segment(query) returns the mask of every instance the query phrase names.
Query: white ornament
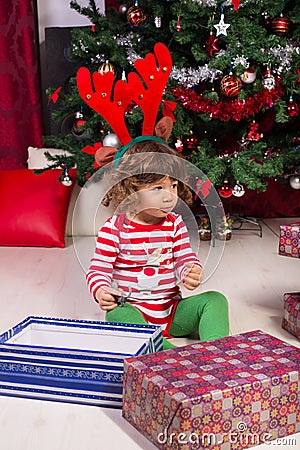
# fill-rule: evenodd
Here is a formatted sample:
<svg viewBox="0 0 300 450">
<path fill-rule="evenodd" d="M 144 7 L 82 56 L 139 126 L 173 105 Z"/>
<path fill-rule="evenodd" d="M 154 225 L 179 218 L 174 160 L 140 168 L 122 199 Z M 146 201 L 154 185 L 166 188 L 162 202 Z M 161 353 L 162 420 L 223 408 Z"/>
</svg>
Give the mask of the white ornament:
<svg viewBox="0 0 300 450">
<path fill-rule="evenodd" d="M 245 70 L 245 72 L 244 73 L 240 75 L 240 79 L 246 84 L 249 84 L 254 82 L 256 78 L 256 72 L 255 70 L 250 68 L 250 69 Z"/>
<path fill-rule="evenodd" d="M 157 16 L 154 18 L 154 23 L 156 27 L 156 28 L 160 28 L 161 26 L 161 17 Z"/>
<path fill-rule="evenodd" d="M 107 146 L 116 148 L 120 148 L 121 146 L 121 144 L 116 134 L 112 133 L 108 133 L 108 134 L 103 140 L 103 146 Z"/>
<path fill-rule="evenodd" d="M 213 27 L 215 27 L 217 31 L 216 36 L 218 36 L 222 34 L 226 36 L 227 36 L 227 28 L 231 27 L 230 26 L 230 24 L 225 24 L 224 21 L 224 14 L 221 14 L 220 22 Z"/>
<path fill-rule="evenodd" d="M 236 181 L 236 183 L 234 187 L 233 188 L 232 194 L 236 197 L 241 197 L 245 194 L 245 190 L 243 186 L 241 185 L 239 181 Z"/>
<path fill-rule="evenodd" d="M 298 174 L 296 174 L 291 176 L 289 181 L 290 185 L 293 189 L 300 189 L 300 175 Z"/>
<path fill-rule="evenodd" d="M 263 84 L 264 88 L 270 91 L 274 89 L 276 85 L 276 81 L 275 78 L 270 69 L 268 69 L 264 76 L 263 80 Z"/>
<path fill-rule="evenodd" d="M 68 168 L 66 167 L 63 172 L 59 180 L 64 186 L 68 187 L 72 185 L 73 181 L 72 177 L 69 175 Z"/>
</svg>

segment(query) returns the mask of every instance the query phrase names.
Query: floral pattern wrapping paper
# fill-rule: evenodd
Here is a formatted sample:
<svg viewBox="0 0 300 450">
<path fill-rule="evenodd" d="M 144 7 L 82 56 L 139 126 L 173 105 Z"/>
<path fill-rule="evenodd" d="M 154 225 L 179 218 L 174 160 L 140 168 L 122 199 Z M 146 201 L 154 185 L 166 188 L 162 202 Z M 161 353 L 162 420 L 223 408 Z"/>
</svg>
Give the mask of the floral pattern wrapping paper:
<svg viewBox="0 0 300 450">
<path fill-rule="evenodd" d="M 294 223 L 296 224 L 285 225 L 281 225 L 280 228 L 279 251 L 279 255 L 300 258 L 300 223 Z"/>
<path fill-rule="evenodd" d="M 284 316 L 282 322 L 282 327 L 294 335 L 300 340 L 300 292 L 295 293 L 284 293 Z"/>
<path fill-rule="evenodd" d="M 139 357 L 126 358 L 124 366 L 123 417 L 128 421 L 159 448 L 165 450 L 190 450 L 194 449 L 227 450 L 236 450 L 245 448 L 295 433 L 300 431 L 299 388 L 300 362 L 300 350 L 276 338 L 261 331 L 254 331 L 207 342 L 193 344 Z"/>
</svg>

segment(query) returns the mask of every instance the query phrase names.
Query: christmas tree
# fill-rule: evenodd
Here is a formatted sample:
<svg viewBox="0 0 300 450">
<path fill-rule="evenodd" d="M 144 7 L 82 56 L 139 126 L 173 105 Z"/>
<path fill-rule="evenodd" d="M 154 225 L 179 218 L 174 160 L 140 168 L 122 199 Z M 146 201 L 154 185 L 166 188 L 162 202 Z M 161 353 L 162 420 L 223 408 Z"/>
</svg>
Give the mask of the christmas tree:
<svg viewBox="0 0 300 450">
<path fill-rule="evenodd" d="M 123 2 L 101 14 L 94 0 L 89 0 L 88 6 L 81 6 L 79 1 L 72 0 L 70 7 L 89 18 L 92 26 L 74 29 L 72 33 L 72 58 L 92 72 L 114 72 L 115 80 L 121 79 L 126 80 L 129 72 L 134 71 L 134 62 L 153 50 L 155 44 L 160 41 L 168 47 L 172 56 L 173 66 L 158 115 L 169 115 L 174 122 L 173 131 L 168 145 L 174 146 L 207 175 L 224 196 L 234 194 L 241 197 L 244 193 L 244 187 L 263 191 L 267 189 L 268 180 L 281 177 L 287 179 L 293 188 L 299 189 L 300 160 L 299 156 L 300 46 L 300 9 L 296 0 L 165 0 L 144 0 Z M 71 133 L 45 137 L 45 144 L 69 151 L 68 166 L 76 165 L 78 182 L 81 186 L 97 169 L 95 154 L 101 147 L 103 142 L 114 145 L 119 142 L 109 125 L 79 97 L 75 76 L 71 83 L 71 88 L 67 93 L 52 85 L 48 92 L 50 99 L 58 101 L 54 119 L 58 120 L 71 114 L 75 115 Z M 132 137 L 141 134 L 142 113 L 137 104 L 131 102 L 125 111 L 125 119 Z M 51 167 L 57 167 L 65 163 L 64 157 L 49 157 Z"/>
</svg>

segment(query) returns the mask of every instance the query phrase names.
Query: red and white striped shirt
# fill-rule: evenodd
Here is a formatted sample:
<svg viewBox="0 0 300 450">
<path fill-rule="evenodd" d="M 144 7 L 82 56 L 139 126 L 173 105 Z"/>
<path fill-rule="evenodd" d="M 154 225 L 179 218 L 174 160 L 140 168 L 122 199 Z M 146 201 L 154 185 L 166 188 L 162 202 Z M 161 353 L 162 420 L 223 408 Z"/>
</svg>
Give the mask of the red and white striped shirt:
<svg viewBox="0 0 300 450">
<path fill-rule="evenodd" d="M 167 336 L 178 301 L 182 298 L 178 284 L 183 278 L 185 273 L 188 269 L 184 263 L 193 263 L 202 266 L 191 248 L 187 229 L 180 215 L 171 213 L 159 223 L 152 225 L 139 224 L 126 218 L 125 214 L 115 215 L 106 221 L 98 234 L 95 252 L 86 276 L 89 289 L 94 297 L 98 289 L 105 286 L 110 287 L 113 281 L 117 284 L 118 288 L 126 293 L 132 292 L 127 301 L 136 307 L 143 315 L 149 324 L 160 325 Z"/>
</svg>

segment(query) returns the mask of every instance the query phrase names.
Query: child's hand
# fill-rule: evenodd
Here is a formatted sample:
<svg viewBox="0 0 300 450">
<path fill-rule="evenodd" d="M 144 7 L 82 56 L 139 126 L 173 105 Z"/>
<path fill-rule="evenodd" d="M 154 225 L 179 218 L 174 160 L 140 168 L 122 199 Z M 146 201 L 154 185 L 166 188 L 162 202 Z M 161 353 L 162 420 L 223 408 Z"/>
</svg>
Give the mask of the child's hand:
<svg viewBox="0 0 300 450">
<path fill-rule="evenodd" d="M 99 304 L 100 308 L 105 311 L 109 311 L 114 309 L 118 306 L 115 299 L 112 295 L 121 295 L 123 294 L 119 291 L 110 287 L 102 287 L 104 288 L 99 288 L 96 293 L 96 299 Z"/>
<path fill-rule="evenodd" d="M 189 290 L 193 290 L 199 286 L 201 282 L 202 270 L 202 268 L 197 265 L 190 263 L 186 263 L 185 266 L 189 268 L 188 269 L 185 274 L 183 280 L 183 286 Z"/>
</svg>

